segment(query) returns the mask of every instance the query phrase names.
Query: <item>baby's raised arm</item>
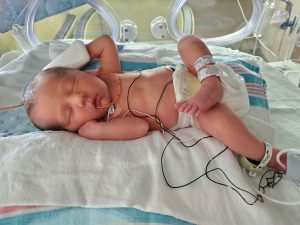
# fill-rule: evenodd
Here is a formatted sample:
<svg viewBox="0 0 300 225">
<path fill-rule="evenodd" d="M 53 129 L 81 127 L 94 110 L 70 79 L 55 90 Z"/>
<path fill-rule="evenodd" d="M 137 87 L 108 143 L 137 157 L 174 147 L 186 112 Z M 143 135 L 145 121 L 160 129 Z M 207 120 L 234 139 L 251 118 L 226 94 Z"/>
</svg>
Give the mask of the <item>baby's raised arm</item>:
<svg viewBox="0 0 300 225">
<path fill-rule="evenodd" d="M 103 35 L 94 40 L 88 44 L 86 46 L 87 49 L 91 58 L 99 58 L 101 65 L 101 70 L 107 72 L 109 72 L 120 73 L 121 71 L 120 61 L 117 49 L 115 44 L 113 40 L 107 35 Z"/>
<path fill-rule="evenodd" d="M 84 124 L 78 131 L 79 135 L 89 139 L 100 140 L 130 140 L 139 138 L 147 135 L 149 128 L 149 124 L 144 120 L 140 118 L 136 117 L 125 117 L 123 118 L 117 118 L 107 122 L 99 122 L 95 120 L 90 121 Z"/>
</svg>

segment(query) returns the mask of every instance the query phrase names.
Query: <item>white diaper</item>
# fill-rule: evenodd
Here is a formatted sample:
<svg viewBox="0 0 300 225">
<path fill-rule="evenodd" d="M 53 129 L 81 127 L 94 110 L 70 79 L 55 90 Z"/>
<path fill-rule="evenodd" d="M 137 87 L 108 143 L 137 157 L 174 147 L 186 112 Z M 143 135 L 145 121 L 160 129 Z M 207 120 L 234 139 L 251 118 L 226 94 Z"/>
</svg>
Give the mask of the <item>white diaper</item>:
<svg viewBox="0 0 300 225">
<path fill-rule="evenodd" d="M 175 127 L 171 128 L 171 130 L 178 130 L 178 129 L 190 127 L 195 126 L 193 115 L 192 117 L 191 115 L 187 113 L 179 112 L 178 119 L 178 121 Z"/>
<path fill-rule="evenodd" d="M 220 102 L 228 106 L 237 116 L 241 117 L 249 111 L 250 107 L 247 89 L 244 79 L 239 75 L 235 73 L 230 67 L 222 63 L 218 63 L 215 65 L 219 68 L 220 72 L 219 76 L 223 87 L 224 93 L 222 98 Z M 198 77 L 177 66 L 173 74 L 173 84 L 177 103 L 178 102 L 190 98 L 194 93 L 198 91 L 201 85 Z M 193 117 L 186 113 L 179 113 L 178 124 L 173 128 L 173 130 L 190 126 L 194 125 Z"/>
<path fill-rule="evenodd" d="M 235 73 L 230 67 L 226 65 L 221 63 L 216 64 L 222 72 L 221 76 L 220 77 L 223 87 L 224 92 L 223 97 L 220 102 L 226 105 L 239 117 L 241 117 L 245 115 L 250 109 L 250 105 L 247 88 L 246 85 L 244 78 L 238 74 Z"/>
</svg>

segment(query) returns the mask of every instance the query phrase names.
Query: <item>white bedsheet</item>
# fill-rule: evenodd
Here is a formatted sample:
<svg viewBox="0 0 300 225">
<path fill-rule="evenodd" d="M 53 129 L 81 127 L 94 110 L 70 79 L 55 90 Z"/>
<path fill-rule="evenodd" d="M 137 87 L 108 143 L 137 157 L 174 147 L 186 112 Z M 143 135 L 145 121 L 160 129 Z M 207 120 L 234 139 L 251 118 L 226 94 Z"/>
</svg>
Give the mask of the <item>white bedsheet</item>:
<svg viewBox="0 0 300 225">
<path fill-rule="evenodd" d="M 7 138 L 1 142 L 1 170 L 0 175 L 1 183 L 0 190 L 1 196 L 0 205 L 42 205 L 65 206 L 104 207 L 133 207 L 147 211 L 170 215 L 198 224 L 253 224 L 259 217 L 261 224 L 296 224 L 299 219 L 299 207 L 285 207 L 272 204 L 268 202 L 258 203 L 253 206 L 249 206 L 231 189 L 214 184 L 204 177 L 187 187 L 179 189 L 171 189 L 166 185 L 162 175 L 160 161 L 163 148 L 170 137 L 155 131 L 145 138 L 128 142 L 110 142 L 90 141 L 66 132 L 39 132 Z M 206 140 L 195 148 L 185 151 L 175 143 L 167 150 L 163 163 L 168 180 L 173 185 L 179 185 L 187 182 L 202 174 L 209 159 L 207 151 L 213 156 L 225 147 L 215 140 Z M 221 167 L 236 185 L 255 193 L 246 180 L 235 158 L 230 151 L 226 151 L 214 162 L 210 168 Z M 300 194 L 299 189 L 295 191 L 295 185 L 288 181 L 283 181 L 276 188 L 277 198 L 293 200 L 299 198 Z M 186 137 L 200 137 L 204 135 L 195 128 L 189 128 L 181 131 Z M 219 181 L 228 183 L 220 172 L 212 172 L 211 177 Z M 249 202 L 253 201 L 252 196 L 244 195 Z M 283 194 L 288 196 L 283 198 Z"/>
<path fill-rule="evenodd" d="M 300 224 L 300 206 L 283 206 L 272 203 L 267 200 L 263 203 L 259 202 L 252 206 L 248 205 L 232 190 L 209 181 L 205 176 L 187 187 L 176 189 L 169 188 L 164 181 L 161 165 L 161 157 L 163 149 L 170 138 L 168 134 L 153 132 L 146 137 L 137 140 L 124 142 L 98 141 L 90 141 L 71 133 L 61 132 L 37 132 L 3 138 L 0 139 L 0 206 L 23 205 L 79 206 L 88 207 L 132 207 L 147 211 L 170 215 L 197 224 L 277 224 Z M 204 172 L 208 160 L 225 147 L 215 139 L 207 139 L 189 150 L 183 149 L 179 144 L 174 142 L 168 147 L 163 160 L 166 176 L 172 185 L 178 185 L 188 182 Z M 223 169 L 235 185 L 254 193 L 253 186 L 257 187 L 257 180 L 252 180 L 243 173 L 234 155 L 228 150 L 210 164 L 210 169 L 219 167 Z M 300 201 L 300 189 L 291 181 L 283 179 L 274 190 L 269 190 L 267 194 L 279 200 L 292 201 Z M 151 56 L 171 53 L 162 60 L 174 60 L 174 51 L 170 50 L 168 46 L 162 49 L 153 48 L 147 45 L 142 48 Z M 292 122 L 287 126 L 283 123 L 277 123 L 281 113 L 277 113 L 274 107 L 276 126 L 286 130 L 292 129 L 290 135 L 294 135 L 293 146 L 299 147 L 299 133 L 294 133 Z M 47 57 L 41 57 L 43 64 L 34 65 L 38 57 L 34 57 L 20 66 L 35 65 L 26 73 L 27 77 L 39 70 L 47 63 Z M 188 138 L 192 137 L 196 139 L 206 135 L 195 128 L 188 128 L 178 131 L 179 136 Z M 251 124 L 252 130 L 271 139 L 273 138 L 272 127 Z M 212 178 L 222 182 L 228 183 L 222 174 L 217 171 L 209 174 Z M 281 145 L 289 145 L 290 139 L 284 138 L 276 142 Z M 233 51 L 220 49 L 221 54 L 240 54 Z M 250 203 L 254 199 L 249 195 L 242 194 Z M 272 105 L 285 104 L 283 100 Z"/>
<path fill-rule="evenodd" d="M 290 80 L 283 76 L 281 72 L 275 70 L 270 66 L 265 63 L 261 65 L 261 72 L 268 84 L 268 96 L 271 114 L 271 118 L 276 127 L 277 132 L 276 136 L 275 141 L 276 146 L 283 148 L 293 148 L 300 149 L 300 88 L 296 87 Z"/>
</svg>

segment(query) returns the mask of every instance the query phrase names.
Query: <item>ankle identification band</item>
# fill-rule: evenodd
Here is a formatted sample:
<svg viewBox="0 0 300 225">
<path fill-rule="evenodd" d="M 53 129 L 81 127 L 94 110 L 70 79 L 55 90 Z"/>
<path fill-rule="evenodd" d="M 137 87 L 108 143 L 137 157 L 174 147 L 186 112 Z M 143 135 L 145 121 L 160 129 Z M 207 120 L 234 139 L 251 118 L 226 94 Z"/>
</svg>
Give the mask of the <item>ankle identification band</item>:
<svg viewBox="0 0 300 225">
<path fill-rule="evenodd" d="M 266 142 L 264 142 L 265 149 L 265 153 L 263 158 L 260 163 L 257 167 L 260 168 L 267 166 L 267 165 L 271 159 L 273 151 L 271 144 L 270 144 Z"/>
<path fill-rule="evenodd" d="M 263 171 L 263 167 L 267 166 L 270 161 L 272 157 L 273 151 L 272 147 L 269 143 L 265 142 L 264 143 L 265 149 L 265 153 L 262 160 L 261 161 L 258 165 L 252 162 L 247 158 L 243 156 L 239 156 L 238 159 L 241 166 L 249 172 L 249 176 L 254 177 L 256 177 L 257 173 L 262 174 L 264 170 Z"/>
<path fill-rule="evenodd" d="M 194 64 L 194 68 L 195 68 L 198 73 L 200 69 L 205 66 L 210 64 L 214 64 L 215 62 L 212 57 L 212 55 L 205 55 L 201 57 L 196 60 Z"/>
<path fill-rule="evenodd" d="M 200 80 L 201 81 L 206 78 L 213 75 L 220 76 L 220 72 L 219 68 L 215 65 L 215 61 L 213 60 L 212 55 L 206 55 L 197 59 L 194 64 L 194 68 L 196 69 L 198 77 Z"/>
</svg>

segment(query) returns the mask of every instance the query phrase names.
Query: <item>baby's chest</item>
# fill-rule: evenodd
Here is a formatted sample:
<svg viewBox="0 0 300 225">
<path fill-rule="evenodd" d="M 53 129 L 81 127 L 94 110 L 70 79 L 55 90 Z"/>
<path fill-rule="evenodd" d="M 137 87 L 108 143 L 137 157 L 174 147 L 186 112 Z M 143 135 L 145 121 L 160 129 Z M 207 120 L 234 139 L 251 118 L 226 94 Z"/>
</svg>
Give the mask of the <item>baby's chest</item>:
<svg viewBox="0 0 300 225">
<path fill-rule="evenodd" d="M 172 82 L 165 82 L 164 84 L 160 83 L 155 86 L 152 86 L 152 88 L 145 88 L 139 92 L 137 92 L 131 96 L 129 94 L 128 103 L 128 110 L 133 111 L 134 115 L 141 116 L 149 122 L 151 130 L 156 130 L 160 129 L 160 125 L 156 122 L 161 121 L 166 127 L 170 128 L 176 125 L 178 117 L 178 111 L 174 108 L 175 100 L 175 96 L 173 87 Z"/>
</svg>

